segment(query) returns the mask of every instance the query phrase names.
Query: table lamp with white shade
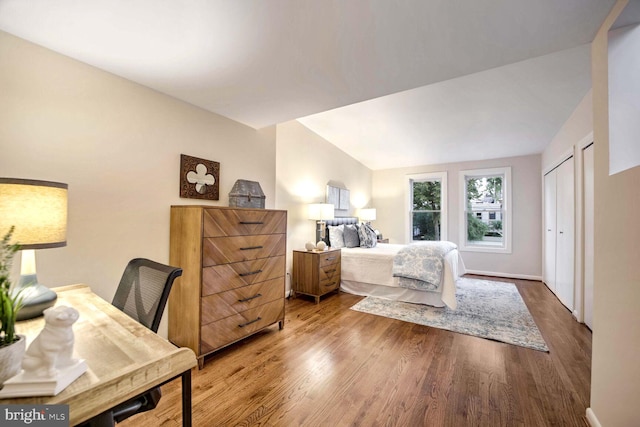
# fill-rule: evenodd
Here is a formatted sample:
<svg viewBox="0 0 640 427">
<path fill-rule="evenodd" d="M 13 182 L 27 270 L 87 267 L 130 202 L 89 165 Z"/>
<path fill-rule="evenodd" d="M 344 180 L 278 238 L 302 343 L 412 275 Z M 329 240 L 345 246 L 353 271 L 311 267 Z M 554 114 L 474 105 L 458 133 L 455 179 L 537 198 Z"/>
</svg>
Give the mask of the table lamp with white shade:
<svg viewBox="0 0 640 427">
<path fill-rule="evenodd" d="M 35 249 L 42 249 L 66 246 L 67 205 L 67 184 L 45 181 L 9 178 L 0 178 L 0 234 L 6 233 L 13 225 L 14 231 L 12 238 L 12 243 L 18 243 L 22 251 L 21 262 L 21 277 L 13 292 L 21 291 L 23 298 L 23 306 L 17 315 L 17 320 L 24 320 L 39 316 L 45 309 L 54 305 L 57 298 L 56 293 L 38 282 L 36 272 Z"/>
<path fill-rule="evenodd" d="M 316 203 L 308 205 L 308 219 L 316 220 L 319 228 L 318 228 L 317 232 L 319 232 L 320 238 L 324 240 L 325 234 L 325 220 L 334 219 L 334 205 L 325 203 Z"/>
<path fill-rule="evenodd" d="M 372 221 L 376 220 L 376 209 L 374 208 L 363 208 L 359 210 L 359 217 L 361 221 L 366 223 L 366 224 L 370 225 Z"/>
</svg>

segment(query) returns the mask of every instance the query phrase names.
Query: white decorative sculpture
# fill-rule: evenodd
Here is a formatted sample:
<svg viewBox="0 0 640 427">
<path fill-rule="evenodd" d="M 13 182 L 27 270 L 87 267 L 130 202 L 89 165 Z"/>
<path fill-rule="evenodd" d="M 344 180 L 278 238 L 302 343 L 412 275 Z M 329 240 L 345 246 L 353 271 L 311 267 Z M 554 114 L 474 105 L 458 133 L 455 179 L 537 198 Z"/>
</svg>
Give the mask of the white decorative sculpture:
<svg viewBox="0 0 640 427">
<path fill-rule="evenodd" d="M 307 242 L 305 245 L 305 247 L 307 250 L 308 251 L 313 251 L 315 249 L 315 245 L 311 242 Z"/>
<path fill-rule="evenodd" d="M 77 310 L 72 307 L 64 306 L 56 306 L 44 310 L 45 327 L 28 347 L 22 363 L 22 367 L 26 378 L 33 377 L 55 377 L 59 368 L 67 368 L 79 361 L 73 358 L 74 335 L 72 325 L 78 320 L 79 314 Z"/>
<path fill-rule="evenodd" d="M 322 241 L 318 241 L 316 245 L 316 249 L 320 251 L 324 251 L 326 248 L 326 244 L 325 242 L 321 240 Z"/>
<path fill-rule="evenodd" d="M 85 360 L 73 358 L 74 336 L 72 325 L 79 319 L 79 313 L 75 308 L 62 305 L 44 309 L 45 327 L 28 347 L 22 362 L 22 371 L 5 382 L 3 387 L 0 391 L 0 398 L 35 396 L 55 396 L 88 370 Z"/>
</svg>

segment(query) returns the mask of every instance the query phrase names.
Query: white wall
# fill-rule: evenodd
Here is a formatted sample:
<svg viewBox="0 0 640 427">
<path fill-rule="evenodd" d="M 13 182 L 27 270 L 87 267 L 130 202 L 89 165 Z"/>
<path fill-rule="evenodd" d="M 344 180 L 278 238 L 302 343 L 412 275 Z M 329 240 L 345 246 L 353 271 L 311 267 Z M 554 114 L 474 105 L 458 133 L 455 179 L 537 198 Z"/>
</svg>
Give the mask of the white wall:
<svg viewBox="0 0 640 427">
<path fill-rule="evenodd" d="M 603 426 L 610 427 L 640 426 L 640 412 L 637 407 L 640 394 L 640 366 L 638 355 L 640 347 L 640 310 L 638 306 L 640 299 L 640 264 L 639 260 L 640 224 L 637 217 L 640 210 L 640 166 L 609 176 L 609 155 L 610 151 L 608 97 L 608 30 L 627 3 L 627 0 L 619 0 L 597 34 L 592 45 L 592 66 L 594 121 L 595 195 L 595 225 L 594 242 L 595 246 L 594 323 L 592 354 L 591 398 L 588 414 Z"/>
<path fill-rule="evenodd" d="M 348 212 L 335 213 L 340 216 L 355 215 L 358 207 L 364 207 L 371 199 L 371 171 L 366 167 L 295 120 L 277 125 L 276 176 L 276 208 L 288 210 L 287 272 L 291 269 L 292 249 L 304 249 L 305 242 L 314 241 L 316 225 L 314 221 L 308 219 L 307 204 L 325 202 L 327 182 L 332 181 L 342 182 L 350 190 L 351 208 Z M 290 280 L 287 280 L 287 289 L 290 289 Z"/>
<path fill-rule="evenodd" d="M 405 209 L 406 175 L 433 172 L 447 172 L 448 190 L 448 240 L 460 244 L 458 227 L 460 202 L 459 179 L 459 171 L 470 169 L 483 169 L 507 166 L 512 166 L 513 233 L 512 254 L 505 254 L 470 252 L 461 252 L 466 266 L 469 270 L 500 275 L 539 279 L 542 274 L 541 263 L 541 208 L 540 155 L 527 156 L 479 161 L 373 171 L 372 205 L 377 208 L 377 220 L 374 224 L 391 243 L 406 243 L 408 220 Z"/>
<path fill-rule="evenodd" d="M 573 151 L 574 145 L 593 132 L 593 115 L 592 90 L 589 90 L 559 131 L 545 149 L 542 154 L 542 170 L 544 171 L 558 164 L 563 155 L 569 151 Z"/>
<path fill-rule="evenodd" d="M 609 68 L 609 108 L 610 173 L 613 174 L 640 165 L 640 143 L 637 138 L 640 133 L 640 82 L 640 72 L 640 24 L 635 24 L 612 30 L 609 34 L 608 64 Z"/>
<path fill-rule="evenodd" d="M 266 195 L 267 207 L 275 206 L 275 127 L 260 132 L 63 56 L 0 31 L 0 176 L 58 181 L 69 184 L 68 242 L 66 247 L 37 251 L 38 277 L 42 283 L 51 287 L 82 282 L 89 284 L 97 294 L 110 301 L 127 261 L 135 257 L 146 257 L 162 262 L 169 262 L 169 213 L 171 204 L 197 204 L 199 200 L 179 198 L 180 153 L 221 162 L 220 201 L 206 204 L 228 206 L 228 192 L 238 178 L 259 181 Z M 159 333 L 167 335 L 164 322 Z"/>
</svg>

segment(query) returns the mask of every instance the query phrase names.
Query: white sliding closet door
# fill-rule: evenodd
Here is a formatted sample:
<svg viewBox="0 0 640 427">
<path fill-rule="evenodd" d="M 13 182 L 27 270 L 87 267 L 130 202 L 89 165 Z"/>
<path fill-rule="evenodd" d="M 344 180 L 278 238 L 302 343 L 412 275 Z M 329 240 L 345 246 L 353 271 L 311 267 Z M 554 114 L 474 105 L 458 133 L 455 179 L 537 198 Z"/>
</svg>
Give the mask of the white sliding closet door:
<svg viewBox="0 0 640 427">
<path fill-rule="evenodd" d="M 593 268 L 594 260 L 594 149 L 592 144 L 583 151 L 584 185 L 583 184 L 584 192 L 584 320 L 587 326 L 593 330 L 593 304 L 594 282 L 594 272 Z"/>
<path fill-rule="evenodd" d="M 555 279 L 556 295 L 565 306 L 573 312 L 574 304 L 574 216 L 575 212 L 574 191 L 574 168 L 573 158 L 570 158 L 559 166 L 556 170 L 557 175 L 556 196 L 557 215 L 556 220 L 556 226 L 557 230 L 556 239 L 556 275 Z"/>
<path fill-rule="evenodd" d="M 543 279 L 549 289 L 555 293 L 556 289 L 555 285 L 556 265 L 556 174 L 555 170 L 544 176 L 544 198 L 545 208 L 544 225 L 545 235 L 544 270 Z"/>
</svg>

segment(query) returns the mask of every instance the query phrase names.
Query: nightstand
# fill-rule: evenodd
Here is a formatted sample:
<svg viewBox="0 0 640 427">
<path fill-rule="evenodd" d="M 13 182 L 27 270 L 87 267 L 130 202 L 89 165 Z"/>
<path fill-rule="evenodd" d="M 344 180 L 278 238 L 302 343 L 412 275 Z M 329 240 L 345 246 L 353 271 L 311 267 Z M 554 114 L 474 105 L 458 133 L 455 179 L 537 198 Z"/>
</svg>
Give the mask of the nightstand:
<svg viewBox="0 0 640 427">
<path fill-rule="evenodd" d="M 297 293 L 315 297 L 316 304 L 318 304 L 321 296 L 333 291 L 339 290 L 341 273 L 341 253 L 340 249 L 331 249 L 323 251 L 293 250 L 292 283 L 292 291 L 294 297 Z"/>
</svg>

